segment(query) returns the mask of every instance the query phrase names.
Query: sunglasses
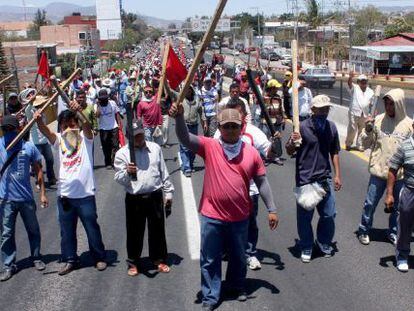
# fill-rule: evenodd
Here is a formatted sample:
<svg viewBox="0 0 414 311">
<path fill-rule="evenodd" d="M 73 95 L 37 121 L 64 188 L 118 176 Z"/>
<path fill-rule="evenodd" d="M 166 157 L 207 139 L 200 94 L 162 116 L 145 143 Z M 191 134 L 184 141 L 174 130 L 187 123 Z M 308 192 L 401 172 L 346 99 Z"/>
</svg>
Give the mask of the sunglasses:
<svg viewBox="0 0 414 311">
<path fill-rule="evenodd" d="M 241 126 L 237 124 L 233 123 L 227 123 L 221 126 L 222 128 L 227 130 L 229 129 L 236 130 L 234 129 L 239 129 Z"/>
</svg>

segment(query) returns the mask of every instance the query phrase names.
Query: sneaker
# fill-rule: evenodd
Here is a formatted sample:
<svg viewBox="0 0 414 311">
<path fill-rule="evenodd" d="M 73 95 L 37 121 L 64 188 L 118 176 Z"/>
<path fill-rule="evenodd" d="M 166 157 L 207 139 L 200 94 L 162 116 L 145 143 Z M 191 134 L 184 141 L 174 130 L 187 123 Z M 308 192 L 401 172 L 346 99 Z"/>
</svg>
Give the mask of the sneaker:
<svg viewBox="0 0 414 311">
<path fill-rule="evenodd" d="M 352 146 L 346 146 L 345 149 L 347 151 L 351 151 L 352 150 Z"/>
<path fill-rule="evenodd" d="M 396 234 L 392 233 L 388 235 L 388 239 L 395 247 L 397 243 L 397 238 Z"/>
<path fill-rule="evenodd" d="M 46 266 L 46 264 L 41 260 L 34 260 L 33 263 L 34 266 L 37 271 L 41 271 L 45 270 Z"/>
<path fill-rule="evenodd" d="M 48 180 L 48 186 L 52 186 L 56 185 L 57 181 L 55 177 L 54 179 Z"/>
<path fill-rule="evenodd" d="M 76 267 L 75 263 L 72 263 L 68 262 L 63 265 L 58 272 L 58 275 L 62 276 L 68 274 L 76 269 Z"/>
<path fill-rule="evenodd" d="M 16 270 L 15 268 L 8 268 L 4 269 L 0 276 L 0 281 L 3 282 L 4 282 L 10 279 L 15 274 Z"/>
<path fill-rule="evenodd" d="M 370 240 L 369 235 L 365 234 L 360 234 L 358 237 L 359 242 L 364 245 L 368 245 L 370 244 Z"/>
<path fill-rule="evenodd" d="M 397 263 L 397 267 L 398 271 L 403 272 L 408 272 L 409 268 L 407 260 L 398 260 Z"/>
<path fill-rule="evenodd" d="M 277 165 L 282 166 L 284 165 L 284 162 L 279 158 L 277 158 L 273 160 L 273 163 Z"/>
<path fill-rule="evenodd" d="M 243 302 L 247 301 L 247 293 L 244 291 L 240 291 L 237 296 L 237 300 L 241 302 Z"/>
<path fill-rule="evenodd" d="M 191 175 L 191 171 L 185 171 L 184 174 L 184 176 L 188 178 L 191 177 L 192 173 Z"/>
<path fill-rule="evenodd" d="M 312 250 L 303 250 L 301 254 L 301 261 L 304 263 L 309 263 L 311 260 L 312 254 Z"/>
<path fill-rule="evenodd" d="M 113 169 L 112 165 L 107 165 L 106 168 L 108 170 L 112 170 Z"/>
<path fill-rule="evenodd" d="M 257 270 L 261 269 L 261 265 L 259 260 L 254 256 L 252 256 L 247 258 L 247 264 L 249 268 L 249 269 L 253 270 Z"/>
<path fill-rule="evenodd" d="M 210 311 L 214 310 L 214 306 L 210 304 L 204 302 L 202 305 L 202 311 Z"/>
<path fill-rule="evenodd" d="M 104 271 L 107 267 L 107 263 L 103 261 L 98 261 L 95 266 L 98 271 Z"/>
<path fill-rule="evenodd" d="M 332 256 L 333 249 L 330 245 L 326 244 L 323 244 L 316 240 L 316 243 L 323 254 L 325 258 L 333 257 Z"/>
</svg>

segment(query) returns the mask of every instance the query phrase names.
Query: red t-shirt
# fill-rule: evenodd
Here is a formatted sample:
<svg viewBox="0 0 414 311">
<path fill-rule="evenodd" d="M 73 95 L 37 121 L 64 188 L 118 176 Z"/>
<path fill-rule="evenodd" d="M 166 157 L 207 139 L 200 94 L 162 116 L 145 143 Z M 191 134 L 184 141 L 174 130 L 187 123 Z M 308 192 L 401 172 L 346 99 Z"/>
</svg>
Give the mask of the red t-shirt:
<svg viewBox="0 0 414 311">
<path fill-rule="evenodd" d="M 229 161 L 226 156 L 219 141 L 215 139 L 199 136 L 200 146 L 197 154 L 204 158 L 205 171 L 202 196 L 200 202 L 200 212 L 204 216 L 223 221 L 233 222 L 245 220 L 249 217 L 252 207 L 251 200 L 249 194 L 249 181 L 256 176 L 261 176 L 266 174 L 266 170 L 258 152 L 255 148 L 243 142 L 240 154 L 235 158 Z"/>
<path fill-rule="evenodd" d="M 162 119 L 161 108 L 159 104 L 157 104 L 157 96 L 154 96 L 151 102 L 141 101 L 139 103 L 137 109 L 137 117 L 142 118 L 144 127 L 155 127 L 159 125 L 162 125 Z"/>
</svg>

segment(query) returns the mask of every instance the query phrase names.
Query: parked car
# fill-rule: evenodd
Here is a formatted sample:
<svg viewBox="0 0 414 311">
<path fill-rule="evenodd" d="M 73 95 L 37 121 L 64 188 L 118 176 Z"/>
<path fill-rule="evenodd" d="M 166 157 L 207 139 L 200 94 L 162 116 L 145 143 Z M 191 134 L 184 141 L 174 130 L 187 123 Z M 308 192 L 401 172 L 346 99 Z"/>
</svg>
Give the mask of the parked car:
<svg viewBox="0 0 414 311">
<path fill-rule="evenodd" d="M 283 54 L 281 58 L 282 59 L 281 64 L 287 66 L 291 66 L 291 64 L 292 58 L 290 54 Z"/>
<path fill-rule="evenodd" d="M 241 43 L 237 43 L 234 48 L 238 51 L 240 52 L 244 51 L 244 45 Z"/>
<path fill-rule="evenodd" d="M 332 88 L 336 81 L 334 74 L 330 72 L 329 68 L 323 67 L 312 67 L 314 68 L 309 68 L 305 70 L 302 74 L 299 75 L 299 79 L 304 80 L 306 81 L 308 86 L 311 87 L 318 87 L 326 86 L 330 88 Z"/>
<path fill-rule="evenodd" d="M 279 61 L 281 58 L 281 56 L 274 52 L 271 52 L 269 53 L 268 54 L 267 60 L 268 59 L 271 61 Z"/>
</svg>

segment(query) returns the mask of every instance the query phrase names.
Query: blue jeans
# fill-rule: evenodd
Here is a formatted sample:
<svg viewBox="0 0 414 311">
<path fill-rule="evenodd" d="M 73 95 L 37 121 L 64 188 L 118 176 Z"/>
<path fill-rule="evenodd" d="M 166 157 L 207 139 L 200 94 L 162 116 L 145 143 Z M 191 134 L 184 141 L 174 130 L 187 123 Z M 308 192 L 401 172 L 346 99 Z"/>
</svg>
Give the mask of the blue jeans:
<svg viewBox="0 0 414 311">
<path fill-rule="evenodd" d="M 86 232 L 90 251 L 95 260 L 98 261 L 104 260 L 105 256 L 105 249 L 102 241 L 102 237 L 99 225 L 97 222 L 96 201 L 94 196 L 90 196 L 85 198 L 77 199 L 64 198 L 58 197 L 57 201 L 58 211 L 58 219 L 60 224 L 61 238 L 61 245 L 62 261 L 67 262 L 75 262 L 78 260 L 77 253 L 77 235 L 76 233 L 78 218 L 80 219 Z M 67 210 L 62 209 L 64 204 L 65 204 Z"/>
<path fill-rule="evenodd" d="M 257 252 L 256 245 L 257 247 L 258 237 L 259 231 L 257 223 L 258 208 L 259 198 L 259 194 L 255 194 L 257 195 L 252 195 L 250 196 L 253 204 L 253 209 L 249 219 L 248 234 L 247 244 L 246 251 L 246 256 L 249 257 L 256 256 Z"/>
<path fill-rule="evenodd" d="M 195 158 L 195 153 L 181 144 L 180 145 L 180 156 L 182 163 L 181 170 L 184 172 L 188 172 L 192 170 L 193 169 L 193 165 Z M 194 135 L 198 135 L 198 124 L 193 125 L 187 124 L 188 131 Z"/>
<path fill-rule="evenodd" d="M 156 137 L 153 136 L 153 134 L 156 128 L 154 127 L 144 127 L 144 133 L 146 142 L 147 141 L 154 142 L 160 145 L 161 147 L 163 138 L 162 136 Z"/>
<path fill-rule="evenodd" d="M 247 238 L 249 219 L 243 221 L 235 222 L 226 222 L 214 219 L 201 215 L 201 244 L 200 259 L 202 299 L 203 303 L 214 305 L 218 303 L 221 291 L 222 265 L 222 256 L 225 244 L 228 252 L 228 265 L 226 273 L 226 279 L 230 287 L 237 289 L 244 289 L 247 268 L 246 263 L 245 250 Z"/>
<path fill-rule="evenodd" d="M 39 151 L 43 156 L 45 158 L 46 168 L 46 174 L 49 182 L 56 179 L 55 177 L 54 168 L 54 159 L 50 144 L 46 143 L 47 144 L 37 144 L 35 145 Z"/>
<path fill-rule="evenodd" d="M 369 232 L 372 227 L 374 216 L 375 211 L 379 201 L 382 197 L 386 189 L 387 180 L 371 175 L 369 181 L 367 195 L 365 200 L 361 218 L 361 222 L 359 226 L 358 234 L 369 234 Z M 399 197 L 400 192 L 403 185 L 403 181 L 401 180 L 396 182 L 393 195 L 394 195 L 395 201 L 393 210 L 389 217 L 389 227 L 388 234 L 397 234 L 397 224 Z"/>
<path fill-rule="evenodd" d="M 312 250 L 314 241 L 314 237 L 312 225 L 312 219 L 316 208 L 320 216 L 317 225 L 317 240 L 324 245 L 331 245 L 335 232 L 335 220 L 336 212 L 334 191 L 331 180 L 328 180 L 330 188 L 330 190 L 316 207 L 314 210 L 308 211 L 297 204 L 297 227 L 300 240 L 299 245 L 302 251 L 307 250 Z"/>
<path fill-rule="evenodd" d="M 40 257 L 41 235 L 40 234 L 39 224 L 36 215 L 36 205 L 34 201 L 22 202 L 17 202 L 4 200 L 0 200 L 0 207 L 2 214 L 2 226 L 1 249 L 2 260 L 3 264 L 6 269 L 10 268 L 15 265 L 16 257 L 15 228 L 16 224 L 17 214 L 20 212 L 24 225 L 28 235 L 31 253 L 31 257 L 33 260 L 41 258 Z"/>
</svg>

